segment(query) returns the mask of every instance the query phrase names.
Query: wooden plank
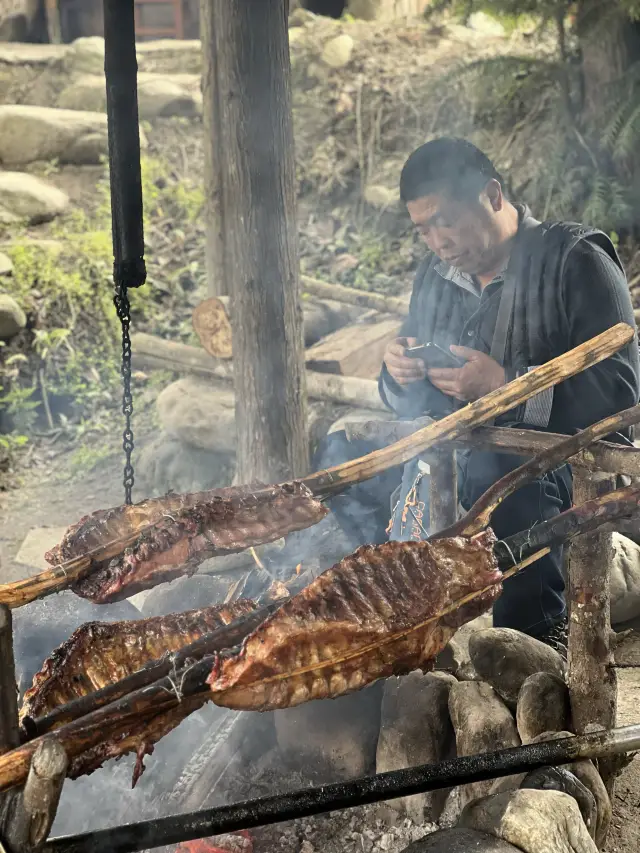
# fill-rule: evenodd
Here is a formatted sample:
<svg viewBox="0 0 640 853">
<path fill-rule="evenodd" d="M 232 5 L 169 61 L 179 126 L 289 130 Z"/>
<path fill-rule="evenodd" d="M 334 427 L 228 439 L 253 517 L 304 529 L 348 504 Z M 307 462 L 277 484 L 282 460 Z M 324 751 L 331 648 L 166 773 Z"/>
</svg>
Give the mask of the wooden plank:
<svg viewBox="0 0 640 853">
<path fill-rule="evenodd" d="M 398 336 L 401 325 L 395 317 L 370 324 L 353 324 L 337 330 L 307 349 L 305 361 L 307 369 L 319 372 L 370 379 L 376 379 L 379 374 L 387 345 Z"/>
<path fill-rule="evenodd" d="M 433 459 L 430 463 L 430 533 L 434 534 L 456 523 L 458 503 L 456 452 L 451 449 L 439 449 L 433 455 Z"/>
</svg>

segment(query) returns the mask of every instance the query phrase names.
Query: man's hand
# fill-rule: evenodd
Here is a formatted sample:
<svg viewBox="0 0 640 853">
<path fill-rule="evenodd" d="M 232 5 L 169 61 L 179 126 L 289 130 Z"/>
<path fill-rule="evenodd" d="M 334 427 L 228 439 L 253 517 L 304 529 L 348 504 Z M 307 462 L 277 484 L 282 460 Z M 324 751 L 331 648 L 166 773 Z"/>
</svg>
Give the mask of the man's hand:
<svg viewBox="0 0 640 853">
<path fill-rule="evenodd" d="M 384 359 L 388 372 L 397 383 L 402 386 L 425 378 L 427 374 L 425 363 L 420 359 L 410 358 L 405 357 L 405 349 L 418 345 L 417 339 L 412 337 L 407 338 L 401 337 L 396 339 L 388 345 L 385 351 Z"/>
<path fill-rule="evenodd" d="M 466 402 L 473 401 L 504 385 L 506 381 L 505 370 L 491 357 L 481 352 L 461 346 L 450 346 L 451 353 L 467 361 L 461 368 L 433 369 L 427 370 L 427 376 L 433 385 L 445 394 L 460 401 Z"/>
</svg>

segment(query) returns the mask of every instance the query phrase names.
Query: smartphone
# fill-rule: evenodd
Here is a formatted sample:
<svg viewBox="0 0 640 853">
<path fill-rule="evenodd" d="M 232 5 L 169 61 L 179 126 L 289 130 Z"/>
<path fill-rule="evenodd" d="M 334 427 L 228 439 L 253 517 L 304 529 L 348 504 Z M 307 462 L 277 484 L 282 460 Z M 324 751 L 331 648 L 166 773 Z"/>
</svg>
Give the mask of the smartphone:
<svg viewBox="0 0 640 853">
<path fill-rule="evenodd" d="M 428 368 L 459 368 L 463 366 L 465 362 L 433 342 L 429 342 L 421 345 L 405 349 L 405 356 L 411 358 L 417 358 L 422 359 Z"/>
</svg>

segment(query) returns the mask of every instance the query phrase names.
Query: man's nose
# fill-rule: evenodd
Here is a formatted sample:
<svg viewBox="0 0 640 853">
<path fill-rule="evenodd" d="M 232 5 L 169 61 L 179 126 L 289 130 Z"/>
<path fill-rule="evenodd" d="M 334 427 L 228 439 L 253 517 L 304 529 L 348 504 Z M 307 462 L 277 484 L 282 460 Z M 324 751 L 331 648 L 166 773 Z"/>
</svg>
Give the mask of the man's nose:
<svg viewBox="0 0 640 853">
<path fill-rule="evenodd" d="M 425 239 L 429 248 L 438 255 L 440 251 L 448 248 L 450 244 L 450 241 L 446 234 L 440 229 L 433 228 L 425 235 Z"/>
</svg>

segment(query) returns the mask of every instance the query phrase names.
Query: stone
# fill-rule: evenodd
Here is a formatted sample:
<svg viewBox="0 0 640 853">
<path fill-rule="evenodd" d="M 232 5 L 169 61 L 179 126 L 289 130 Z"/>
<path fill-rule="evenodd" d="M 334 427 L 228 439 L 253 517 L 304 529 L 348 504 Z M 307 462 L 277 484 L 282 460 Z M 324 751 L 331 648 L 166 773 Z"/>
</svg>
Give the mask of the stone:
<svg viewBox="0 0 640 853">
<path fill-rule="evenodd" d="M 228 454 L 218 453 L 193 447 L 165 434 L 161 433 L 143 447 L 136 465 L 136 475 L 151 494 L 163 494 L 170 490 L 178 492 L 196 491 L 213 488 L 227 484 L 233 475 L 232 457 Z"/>
<path fill-rule="evenodd" d="M 7 294 L 0 294 L 0 340 L 6 341 L 16 336 L 26 325 L 26 315 L 15 299 Z"/>
<path fill-rule="evenodd" d="M 431 834 L 411 844 L 403 849 L 402 853 L 522 853 L 516 847 L 489 834 L 470 829 L 457 827 L 450 829 L 444 829 Z"/>
<path fill-rule="evenodd" d="M 614 532 L 612 536 L 612 551 L 610 567 L 611 623 L 615 625 L 632 620 L 640 616 L 640 546 L 620 533 Z"/>
<path fill-rule="evenodd" d="M 138 97 L 139 117 L 144 120 L 175 116 L 193 118 L 201 114 L 202 108 L 202 97 L 198 75 L 180 75 L 168 76 L 147 73 L 138 75 Z M 59 108 L 100 112 L 106 112 L 106 91 L 104 75 L 85 75 L 71 81 L 68 87 L 61 92 L 57 104 Z"/>
<path fill-rule="evenodd" d="M 346 34 L 342 34 L 331 39 L 326 42 L 322 51 L 321 58 L 324 63 L 330 67 L 336 69 L 341 68 L 349 64 L 354 48 L 354 41 L 352 37 Z"/>
<path fill-rule="evenodd" d="M 40 527 L 29 530 L 21 545 L 15 558 L 16 562 L 29 567 L 35 571 L 42 571 L 51 568 L 43 555 L 60 542 L 66 532 L 67 527 Z"/>
<path fill-rule="evenodd" d="M 564 731 L 569 729 L 571 716 L 569 690 L 563 679 L 551 673 L 539 672 L 528 677 L 522 685 L 518 696 L 516 718 L 519 734 L 523 743 L 529 743 L 544 732 L 555 731 Z"/>
<path fill-rule="evenodd" d="M 452 686 L 458 683 L 453 676 L 442 673 L 425 674 L 420 671 L 415 671 L 404 677 L 387 679 L 384 684 L 380 730 L 376 758 L 376 772 L 383 772 L 439 762 L 447 758 L 453 742 L 454 736 L 448 709 L 449 694 Z M 399 811 L 418 825 L 437 820 L 443 807 L 448 791 L 444 790 L 395 799 L 389 802 L 389 806 Z"/>
<path fill-rule="evenodd" d="M 512 844 L 525 853 L 597 853 L 597 848 L 584 823 L 576 801 L 567 794 L 555 791 L 527 790 L 519 790 L 486 797 L 468 805 L 461 816 L 461 826 L 485 832 Z"/>
<path fill-rule="evenodd" d="M 196 448 L 228 453 L 234 452 L 236 443 L 234 394 L 229 388 L 222 388 L 207 380 L 193 377 L 184 377 L 166 387 L 158 396 L 156 406 L 161 424 L 168 435 Z"/>
<path fill-rule="evenodd" d="M 105 50 L 104 38 L 96 36 L 78 38 L 70 45 L 64 60 L 64 68 L 71 75 L 86 74 L 95 74 L 104 76 Z"/>
<path fill-rule="evenodd" d="M 359 777 L 372 772 L 375 767 L 376 748 L 380 724 L 382 684 L 378 683 L 363 690 L 334 699 L 309 702 L 296 707 L 274 711 L 274 717 L 277 741 L 286 768 L 304 774 L 306 778 L 316 783 L 325 783 Z"/>
<path fill-rule="evenodd" d="M 520 786 L 523 789 L 554 790 L 563 792 L 573 797 L 579 808 L 584 822 L 592 838 L 594 838 L 597 818 L 597 809 L 594 796 L 577 778 L 573 773 L 565 768 L 546 767 L 533 771 L 525 776 Z"/>
<path fill-rule="evenodd" d="M 466 756 L 496 751 L 500 749 L 518 746 L 520 742 L 515 721 L 510 711 L 490 685 L 485 682 L 459 682 L 451 687 L 449 699 L 449 711 L 455 732 L 457 752 L 457 756 Z M 463 806 L 474 799 L 484 796 L 491 790 L 492 780 L 487 780 L 466 785 L 461 788 L 461 802 Z"/>
<path fill-rule="evenodd" d="M 327 433 L 329 434 L 343 430 L 349 424 L 353 424 L 364 423 L 372 421 L 385 421 L 393 419 L 395 417 L 393 413 L 357 408 L 348 408 L 342 412 L 339 418 L 332 423 Z M 347 429 L 347 436 L 349 434 Z"/>
<path fill-rule="evenodd" d="M 106 114 L 23 105 L 2 105 L 0 109 L 0 162 L 4 167 L 29 164 L 38 161 L 57 160 L 62 163 L 83 164 L 98 164 L 108 151 Z"/>
<path fill-rule="evenodd" d="M 591 793 L 594 797 L 596 805 L 597 815 L 595 831 L 595 839 L 598 846 L 602 846 L 606 838 L 612 818 L 612 805 L 604 783 L 593 761 L 586 759 L 564 765 Z M 574 736 L 571 732 L 547 732 L 534 739 L 533 743 L 538 743 L 547 740 L 555 740 Z"/>
<path fill-rule="evenodd" d="M 478 11 L 471 14 L 467 23 L 469 27 L 477 32 L 487 35 L 500 37 L 505 36 L 505 28 L 496 18 L 482 11 Z"/>
<path fill-rule="evenodd" d="M 489 683 L 510 707 L 515 708 L 520 690 L 524 682 L 529 676 L 539 672 L 548 672 L 564 679 L 565 665 L 560 655 L 554 650 L 540 641 L 514 630 L 506 628 L 491 628 L 471 635 L 469 642 L 469 650 L 471 663 L 481 679 Z"/>
<path fill-rule="evenodd" d="M 12 274 L 13 270 L 13 264 L 10 257 L 0 251 L 0 276 L 7 276 Z"/>
<path fill-rule="evenodd" d="M 459 680 L 469 681 L 479 679 L 472 666 L 469 653 L 469 640 L 471 635 L 492 626 L 492 613 L 486 613 L 463 625 L 458 629 L 449 643 L 436 659 L 437 668 L 451 670 Z"/>
<path fill-rule="evenodd" d="M 27 221 L 31 226 L 50 221 L 67 210 L 69 203 L 69 198 L 64 192 L 45 180 L 30 174 L 19 172 L 0 172 L 0 204 L 20 220 Z"/>
<path fill-rule="evenodd" d="M 369 185 L 365 187 L 364 198 L 367 203 L 375 208 L 383 210 L 395 206 L 399 201 L 399 195 L 396 190 L 390 189 L 382 185 Z"/>
</svg>

